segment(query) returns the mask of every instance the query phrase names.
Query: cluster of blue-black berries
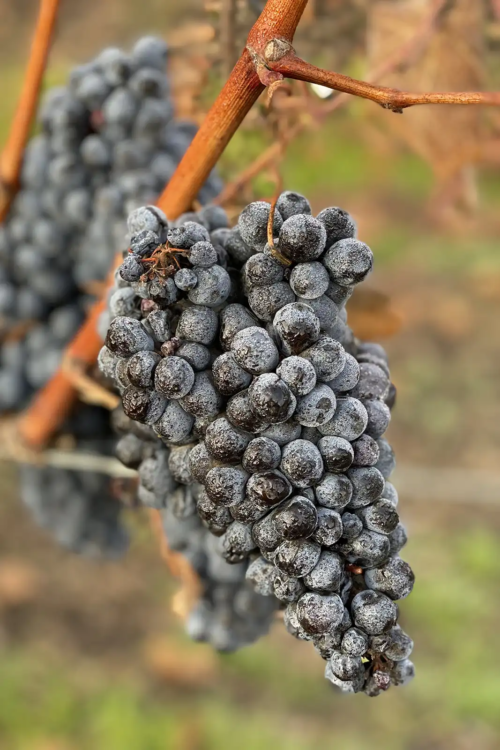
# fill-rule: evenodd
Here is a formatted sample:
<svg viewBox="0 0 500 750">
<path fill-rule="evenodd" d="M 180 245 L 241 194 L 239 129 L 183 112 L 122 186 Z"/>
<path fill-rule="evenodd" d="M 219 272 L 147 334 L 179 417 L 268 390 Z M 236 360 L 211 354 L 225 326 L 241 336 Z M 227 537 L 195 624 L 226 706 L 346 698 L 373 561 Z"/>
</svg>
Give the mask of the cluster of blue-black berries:
<svg viewBox="0 0 500 750">
<path fill-rule="evenodd" d="M 32 394 L 46 383 L 58 368 L 64 347 L 83 322 L 88 304 L 92 301 L 93 285 L 106 278 L 117 250 L 123 250 L 127 215 L 136 207 L 155 200 L 173 174 L 197 128 L 191 123 L 176 120 L 166 69 L 168 47 L 161 39 L 147 37 L 140 40 L 129 54 L 115 48 L 107 48 L 91 61 L 72 70 L 67 85 L 49 90 L 38 113 L 39 133 L 28 144 L 23 163 L 20 189 L 4 224 L 0 226 L 0 337 L 5 340 L 0 355 L 0 412 L 16 411 L 24 407 Z M 202 204 L 211 200 L 219 193 L 221 182 L 212 174 L 198 197 Z M 8 338 L 13 328 L 27 329 L 27 335 Z"/>
<path fill-rule="evenodd" d="M 67 85 L 48 90 L 38 114 L 39 133 L 29 142 L 24 158 L 19 191 L 6 220 L 0 227 L 0 414 L 18 411 L 26 406 L 35 391 L 43 387 L 59 366 L 64 348 L 83 322 L 88 305 L 93 302 L 94 283 L 104 281 L 114 260 L 117 249 L 125 249 L 126 217 L 136 207 L 154 200 L 170 179 L 197 129 L 192 123 L 176 120 L 167 72 L 168 47 L 163 40 L 152 37 L 141 38 L 128 54 L 116 48 L 105 48 L 95 59 L 72 70 Z M 31 466 L 20 469 L 21 495 L 36 521 L 64 546 L 80 553 L 115 557 L 125 549 L 127 536 L 120 522 L 120 506 L 110 489 L 110 478 L 100 474 Z M 75 437 L 78 450 L 113 454 L 113 438 L 108 414 L 104 410 L 81 405 L 63 429 Z M 213 173 L 198 195 L 201 204 L 212 200 L 221 188 L 220 179 Z"/>
<path fill-rule="evenodd" d="M 118 458 L 139 471 L 139 500 L 147 506 L 163 509 L 167 538 L 184 538 L 179 545 L 216 584 L 234 566 L 240 579 L 235 594 L 243 598 L 243 576 L 261 598 L 273 603 L 267 611 L 264 630 L 276 605 L 283 610 L 286 629 L 297 638 L 310 640 L 327 663 L 325 676 L 344 692 L 364 692 L 371 696 L 410 681 L 415 671 L 409 658 L 414 644 L 397 623 L 397 601 L 409 595 L 415 580 L 411 568 L 398 555 L 407 538 L 397 512 L 398 495 L 389 478 L 395 464 L 393 451 L 384 438 L 395 396 L 383 347 L 358 341 L 347 324 L 345 305 L 355 287 L 372 271 L 372 251 L 356 237 L 356 225 L 349 214 L 338 208 L 327 208 L 314 218 L 306 197 L 287 191 L 276 202 L 272 233 L 268 233 L 271 205 L 254 201 L 243 210 L 235 227 L 230 229 L 224 212 L 215 206 L 184 215 L 171 225 L 161 211 L 149 205 L 131 212 L 128 223 L 130 245 L 109 298 L 110 323 L 99 361 L 102 372 L 121 394 L 124 414 L 130 425 L 118 445 Z M 209 597 L 187 622 L 195 637 L 212 641 L 213 618 L 217 619 L 217 599 Z M 258 619 L 257 605 L 250 604 L 246 615 Z M 234 647 L 246 641 L 234 636 Z"/>
</svg>

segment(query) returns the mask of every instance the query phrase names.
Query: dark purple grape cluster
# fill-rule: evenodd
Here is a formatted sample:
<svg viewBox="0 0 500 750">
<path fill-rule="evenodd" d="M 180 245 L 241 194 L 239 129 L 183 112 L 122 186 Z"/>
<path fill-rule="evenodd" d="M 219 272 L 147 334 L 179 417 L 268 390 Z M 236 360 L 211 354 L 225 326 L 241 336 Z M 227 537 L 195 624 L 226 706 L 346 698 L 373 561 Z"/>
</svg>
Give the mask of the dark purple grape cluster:
<svg viewBox="0 0 500 750">
<path fill-rule="evenodd" d="M 258 201 L 247 206 L 232 229 L 220 209 L 208 207 L 170 223 L 158 209 L 147 205 L 129 215 L 130 248 L 116 276 L 116 285 L 109 298 L 106 341 L 99 357 L 100 367 L 121 394 L 124 413 L 167 449 L 139 463 L 140 501 L 169 513 L 177 495 L 173 484 L 184 486 L 181 505 L 186 517 L 198 517 L 214 539 L 213 548 L 223 562 L 246 567 L 246 576 L 258 594 L 280 602 L 287 630 L 300 639 L 311 640 L 326 662 L 326 678 L 343 691 L 377 695 L 393 685 L 405 684 L 413 677 L 412 640 L 399 628 L 397 601 L 410 594 L 415 576 L 398 554 L 407 540 L 397 512 L 398 495 L 389 478 L 395 464 L 393 452 L 384 437 L 396 396 L 383 347 L 357 341 L 347 323 L 345 303 L 373 268 L 372 251 L 356 238 L 356 226 L 350 215 L 338 208 L 327 208 L 314 218 L 306 197 L 290 192 L 281 194 L 272 218 L 270 204 Z M 273 227 L 273 242 L 269 242 L 268 225 Z"/>
<path fill-rule="evenodd" d="M 24 407 L 31 395 L 48 381 L 58 367 L 64 347 L 81 325 L 96 283 L 106 278 L 117 251 L 126 248 L 126 217 L 133 208 L 154 200 L 168 182 L 196 131 L 192 123 L 175 120 L 166 68 L 168 49 L 161 39 L 147 37 L 140 40 L 129 55 L 116 48 L 106 48 L 93 61 L 72 70 L 67 86 L 49 89 L 38 114 L 39 133 L 29 143 L 25 154 L 21 178 L 21 187 L 4 224 L 0 226 L 0 337 L 9 339 L 0 352 L 0 412 L 16 411 Z M 198 196 L 201 203 L 211 201 L 222 187 L 218 177 L 213 173 Z M 26 325 L 28 329 L 27 336 L 12 335 L 12 329 L 22 330 Z"/>
<path fill-rule="evenodd" d="M 67 85 L 49 90 L 38 113 L 39 134 L 29 142 L 24 158 L 20 189 L 0 232 L 0 413 L 18 411 L 26 406 L 33 393 L 42 388 L 58 368 L 64 348 L 80 327 L 93 294 L 92 284 L 105 280 L 117 250 L 126 248 L 126 217 L 136 206 L 154 200 L 168 182 L 197 129 L 192 123 L 175 119 L 166 68 L 169 49 L 163 40 L 148 36 L 138 41 L 129 55 L 117 48 L 104 49 L 94 60 L 71 71 Z M 124 535 L 118 524 L 119 504 L 109 493 L 109 478 L 89 472 L 74 472 L 51 468 L 30 467 L 20 471 L 21 495 L 37 521 L 67 547 L 86 554 L 116 555 L 125 548 Z M 113 447 L 109 440 L 109 420 L 103 425 L 102 413 L 88 408 L 79 411 L 79 422 L 84 414 L 86 422 L 85 445 L 78 439 L 78 447 L 97 453 L 103 450 L 101 437 L 108 435 L 107 452 L 112 455 Z M 215 197 L 222 186 L 214 172 L 197 196 L 202 205 Z M 74 424 L 64 427 L 72 433 Z"/>
<path fill-rule="evenodd" d="M 203 524 L 200 500 L 201 486 L 192 482 L 191 474 L 185 460 L 188 448 L 182 447 L 170 449 L 158 440 L 148 426 L 132 420 L 120 408 L 113 413 L 112 421 L 119 439 L 116 445 L 116 456 L 129 468 L 138 470 L 138 501 L 149 508 L 161 509 L 165 534 L 170 551 L 183 553 L 196 573 L 200 584 L 199 598 L 186 620 L 186 631 L 195 640 L 209 643 L 218 651 L 231 652 L 251 643 L 268 632 L 278 605 L 276 600 L 260 596 L 246 579 L 247 564 L 231 565 L 220 555 L 216 545 L 216 539 Z"/>
<path fill-rule="evenodd" d="M 113 494 L 109 476 L 92 471 L 78 471 L 46 466 L 21 465 L 20 470 L 21 497 L 36 523 L 49 534 L 62 547 L 86 557 L 116 559 L 128 549 L 129 535 L 122 523 L 123 507 L 118 495 Z M 76 451 L 112 456 L 116 440 L 110 424 L 109 413 L 100 408 L 80 405 L 63 427 L 64 433 L 73 435 Z"/>
</svg>

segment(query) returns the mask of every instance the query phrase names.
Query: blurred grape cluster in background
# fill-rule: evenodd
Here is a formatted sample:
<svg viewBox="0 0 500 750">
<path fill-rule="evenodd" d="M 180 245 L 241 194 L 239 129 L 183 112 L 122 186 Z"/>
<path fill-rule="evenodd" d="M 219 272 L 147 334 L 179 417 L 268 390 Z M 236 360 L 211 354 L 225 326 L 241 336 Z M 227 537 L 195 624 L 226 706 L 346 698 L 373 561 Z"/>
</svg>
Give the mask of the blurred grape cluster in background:
<svg viewBox="0 0 500 750">
<path fill-rule="evenodd" d="M 404 555 L 418 576 L 415 591 L 401 606 L 401 623 L 414 637 L 417 678 L 409 687 L 370 701 L 362 695 L 349 699 L 332 692 L 309 645 L 294 642 L 279 628 L 265 640 L 235 655 L 215 655 L 208 647 L 188 642 L 170 601 L 178 587 L 160 558 L 145 516 L 130 512 L 132 546 L 124 562 L 93 563 L 63 552 L 34 527 L 18 499 L 16 468 L 4 462 L 0 468 L 0 743 L 1 750 L 225 750 L 236 745 L 243 750 L 395 749 L 492 750 L 500 745 L 499 626 L 500 540 L 500 338 L 495 323 L 500 313 L 499 118 L 497 110 L 422 108 L 397 116 L 359 100 L 326 117 L 316 117 L 318 100 L 312 93 L 295 117 L 306 124 L 288 149 L 282 165 L 284 188 L 307 193 L 316 212 L 328 205 L 341 205 L 359 220 L 359 235 L 375 253 L 375 270 L 365 290 L 348 303 L 351 324 L 360 336 L 383 342 L 389 353 L 399 399 L 388 436 L 399 460 L 394 481 L 399 490 L 401 515 L 411 538 Z M 219 1 L 107 0 L 100 2 L 64 2 L 47 77 L 48 85 L 64 81 L 70 68 L 108 45 L 125 46 L 147 32 L 163 36 L 172 47 L 171 77 L 178 113 L 200 120 L 222 83 L 222 71 L 233 53 L 219 45 Z M 404 41 L 432 3 L 424 0 L 319 0 L 311 2 L 298 36 L 297 49 L 315 63 L 363 77 Z M 493 3 L 452 0 L 447 17 L 410 64 L 392 71 L 382 82 L 418 90 L 500 88 L 500 26 Z M 35 0 L 0 0 L 0 145 L 5 138 L 22 77 L 36 6 Z M 221 177 L 228 183 L 272 143 L 273 131 L 262 108 L 256 107 L 220 162 Z M 243 190 L 242 202 L 273 195 L 273 179 L 264 171 Z M 241 36 L 234 44 L 237 52 L 255 13 L 243 0 L 238 5 Z"/>
</svg>

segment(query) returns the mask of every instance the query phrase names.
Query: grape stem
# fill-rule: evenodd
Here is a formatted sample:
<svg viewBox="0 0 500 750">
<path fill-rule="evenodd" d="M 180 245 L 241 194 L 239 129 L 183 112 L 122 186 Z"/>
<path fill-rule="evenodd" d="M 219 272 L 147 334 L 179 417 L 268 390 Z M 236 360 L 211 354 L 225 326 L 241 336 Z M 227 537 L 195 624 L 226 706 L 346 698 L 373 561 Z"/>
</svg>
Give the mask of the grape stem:
<svg viewBox="0 0 500 750">
<path fill-rule="evenodd" d="M 23 85 L 6 143 L 0 158 L 0 223 L 4 220 L 17 190 L 18 186 L 24 151 L 31 129 L 32 122 L 35 115 L 41 86 L 56 22 L 60 0 L 41 0 L 37 23 Z"/>
<path fill-rule="evenodd" d="M 496 106 L 500 105 L 500 92 L 427 92 L 419 93 L 403 91 L 354 79 L 339 73 L 321 69 L 299 58 L 292 49 L 278 61 L 266 60 L 266 64 L 272 71 L 279 73 L 285 77 L 325 86 L 334 90 L 376 102 L 384 108 L 396 113 L 402 113 L 404 109 L 417 105 L 430 104 L 476 105 Z"/>
</svg>

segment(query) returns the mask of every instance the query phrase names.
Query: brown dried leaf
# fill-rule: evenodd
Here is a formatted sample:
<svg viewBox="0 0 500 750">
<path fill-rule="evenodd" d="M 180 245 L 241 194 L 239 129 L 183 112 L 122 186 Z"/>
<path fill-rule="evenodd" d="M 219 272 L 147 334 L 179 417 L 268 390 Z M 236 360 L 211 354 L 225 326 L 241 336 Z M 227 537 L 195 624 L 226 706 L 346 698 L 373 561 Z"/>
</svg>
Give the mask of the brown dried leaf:
<svg viewBox="0 0 500 750">
<path fill-rule="evenodd" d="M 33 601 L 36 597 L 41 585 L 41 576 L 39 571 L 32 565 L 23 561 L 15 559 L 5 559 L 0 562 L 0 607 L 4 608 L 15 607 Z"/>
<path fill-rule="evenodd" d="M 366 289 L 357 289 L 347 306 L 348 314 L 348 322 L 356 337 L 365 340 L 376 340 L 388 338 L 394 335 L 400 330 L 403 320 L 399 312 L 392 308 L 388 296 L 379 291 L 370 288 Z"/>
<path fill-rule="evenodd" d="M 215 37 L 215 29 L 211 24 L 205 23 L 195 23 L 183 26 L 174 30 L 167 36 L 167 40 L 170 46 L 174 49 L 183 48 L 183 47 L 210 43 Z"/>
<path fill-rule="evenodd" d="M 483 37 L 484 3 L 467 0 L 451 0 L 449 8 L 444 11 L 437 29 L 417 63 L 405 71 L 391 74 L 382 79 L 381 84 L 418 91 L 473 90 L 481 89 L 483 81 Z M 459 171 L 463 165 L 477 160 L 479 154 L 483 119 L 480 108 L 443 106 L 439 107 L 416 107 L 405 112 L 403 117 L 387 117 L 387 113 L 378 113 L 376 108 L 370 110 L 373 116 L 384 116 L 384 128 L 396 136 L 432 165 L 438 181 L 445 182 Z M 393 55 L 396 50 L 410 40 L 430 9 L 430 0 L 377 0 L 368 5 L 368 44 L 370 69 L 374 69 Z"/>
<path fill-rule="evenodd" d="M 199 645 L 195 646 L 187 646 L 166 637 L 151 637 L 144 644 L 143 652 L 146 665 L 157 678 L 169 684 L 190 689 L 208 688 L 215 685 L 218 675 L 218 662 L 216 656 L 209 646 Z"/>
<path fill-rule="evenodd" d="M 152 509 L 149 514 L 150 518 L 150 522 L 159 543 L 162 556 L 168 567 L 171 574 L 181 582 L 181 588 L 174 596 L 172 602 L 172 609 L 174 613 L 182 619 L 186 618 L 199 598 L 201 586 L 199 578 L 196 572 L 189 562 L 181 553 L 172 551 L 168 545 L 164 531 L 160 513 Z"/>
</svg>

